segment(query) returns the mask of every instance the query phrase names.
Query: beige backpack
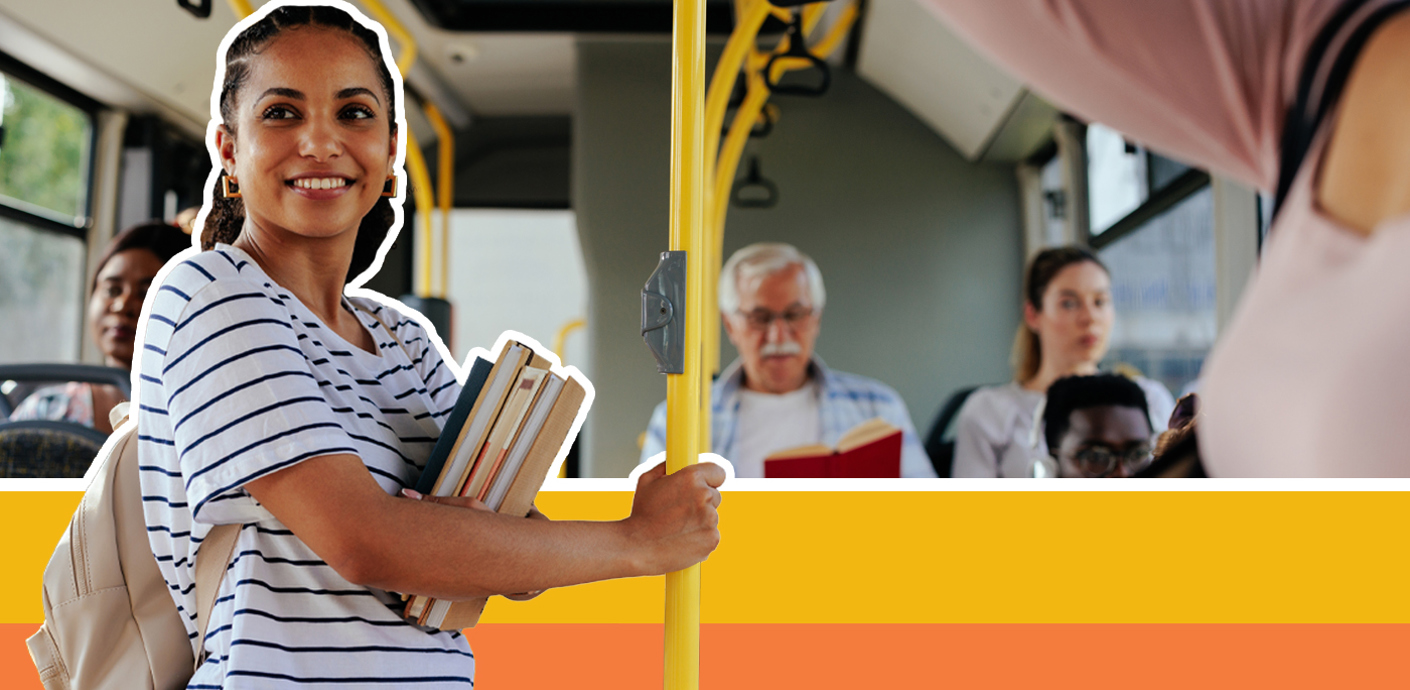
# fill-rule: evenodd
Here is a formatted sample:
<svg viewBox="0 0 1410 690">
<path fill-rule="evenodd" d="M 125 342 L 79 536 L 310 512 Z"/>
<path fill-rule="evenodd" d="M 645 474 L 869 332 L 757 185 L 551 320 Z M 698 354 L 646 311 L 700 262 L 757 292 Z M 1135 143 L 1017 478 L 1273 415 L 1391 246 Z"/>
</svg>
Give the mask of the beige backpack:
<svg viewBox="0 0 1410 690">
<path fill-rule="evenodd" d="M 203 659 L 195 659 L 185 626 L 151 552 L 142 506 L 139 478 L 135 422 L 124 425 L 127 406 L 124 402 L 110 413 L 115 431 L 96 458 L 97 470 L 43 574 L 44 625 L 26 641 L 45 690 L 96 690 L 112 688 L 140 688 L 156 690 L 183 688 Z M 201 546 L 195 566 L 198 640 L 203 639 L 220 581 L 231 560 L 241 525 L 215 526 Z"/>
</svg>

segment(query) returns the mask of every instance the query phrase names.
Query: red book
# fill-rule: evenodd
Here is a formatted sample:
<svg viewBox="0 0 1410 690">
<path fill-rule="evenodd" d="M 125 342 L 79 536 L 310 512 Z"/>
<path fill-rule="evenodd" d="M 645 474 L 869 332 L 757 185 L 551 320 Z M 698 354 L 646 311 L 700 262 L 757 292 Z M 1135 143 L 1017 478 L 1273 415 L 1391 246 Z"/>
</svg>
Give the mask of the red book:
<svg viewBox="0 0 1410 690">
<path fill-rule="evenodd" d="M 902 430 L 877 417 L 855 427 L 843 435 L 835 449 L 822 445 L 805 446 L 776 452 L 765 458 L 765 478 L 899 478 L 902 443 Z"/>
</svg>

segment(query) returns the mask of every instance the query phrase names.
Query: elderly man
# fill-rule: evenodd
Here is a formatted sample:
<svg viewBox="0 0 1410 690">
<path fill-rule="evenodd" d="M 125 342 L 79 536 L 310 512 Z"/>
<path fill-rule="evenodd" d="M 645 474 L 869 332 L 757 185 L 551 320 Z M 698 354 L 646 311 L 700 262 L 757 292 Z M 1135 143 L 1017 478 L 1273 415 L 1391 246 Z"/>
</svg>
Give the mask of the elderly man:
<svg viewBox="0 0 1410 690">
<path fill-rule="evenodd" d="M 847 430 L 876 416 L 903 430 L 901 469 L 903 477 L 935 477 L 933 469 L 919 441 L 902 398 L 890 387 L 866 377 L 828 369 L 813 352 L 825 299 L 822 277 L 813 260 L 788 244 L 758 243 L 737 251 L 723 267 L 719 288 L 719 304 L 727 336 L 741 357 L 726 368 L 712 387 L 712 450 L 731 461 L 738 477 L 764 477 L 764 457 L 779 450 L 817 443 L 833 446 Z M 665 449 L 666 406 L 664 402 L 654 410 L 642 449 L 642 462 Z"/>
</svg>

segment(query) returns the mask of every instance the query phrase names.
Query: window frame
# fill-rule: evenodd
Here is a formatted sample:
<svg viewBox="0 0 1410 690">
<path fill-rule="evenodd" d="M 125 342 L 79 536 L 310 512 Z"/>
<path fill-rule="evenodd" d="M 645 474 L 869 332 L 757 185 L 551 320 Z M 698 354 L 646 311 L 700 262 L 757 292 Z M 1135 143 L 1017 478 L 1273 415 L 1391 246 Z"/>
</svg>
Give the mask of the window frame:
<svg viewBox="0 0 1410 690">
<path fill-rule="evenodd" d="M 1148 222 L 1211 184 L 1213 178 L 1207 171 L 1191 166 L 1188 170 L 1162 187 L 1152 191 L 1144 202 L 1097 235 L 1093 235 L 1090 218 L 1090 192 L 1072 196 L 1080 197 L 1079 203 L 1083 206 L 1086 226 L 1080 229 L 1084 244 L 1094 251 L 1102 249 L 1133 233 Z M 1082 122 L 1078 138 L 1083 166 L 1084 183 L 1090 185 L 1090 158 L 1088 150 L 1086 129 L 1091 125 Z M 1151 172 L 1150 158 L 1153 153 L 1142 146 L 1141 152 L 1146 158 L 1146 167 L 1149 187 Z M 1114 128 L 1106 127 L 1125 137 L 1125 133 Z M 1184 163 L 1174 159 L 1169 159 L 1177 163 Z"/>
<path fill-rule="evenodd" d="M 1150 196 L 1146 201 L 1098 235 L 1092 236 L 1089 228 L 1087 244 L 1094 250 L 1102 249 L 1137 231 L 1147 223 L 1210 185 L 1212 179 L 1208 172 L 1195 168 L 1191 168 Z"/>
<path fill-rule="evenodd" d="M 60 220 L 64 215 L 36 207 L 28 209 L 0 201 L 0 216 L 42 230 L 78 238 L 88 249 L 89 231 L 93 223 L 92 208 L 96 170 L 99 113 L 105 108 L 100 102 L 60 82 L 0 50 L 0 71 L 80 110 L 89 117 L 90 125 L 87 159 L 84 172 L 85 178 L 83 185 L 85 191 L 84 204 L 80 214 L 68 223 Z"/>
</svg>

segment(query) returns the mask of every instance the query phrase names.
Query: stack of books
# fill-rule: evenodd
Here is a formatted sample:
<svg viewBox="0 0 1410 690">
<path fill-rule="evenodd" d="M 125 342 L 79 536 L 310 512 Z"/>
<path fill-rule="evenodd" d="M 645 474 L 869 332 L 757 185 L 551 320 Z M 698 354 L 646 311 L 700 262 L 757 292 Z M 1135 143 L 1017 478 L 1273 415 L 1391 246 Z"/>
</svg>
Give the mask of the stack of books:
<svg viewBox="0 0 1410 690">
<path fill-rule="evenodd" d="M 586 390 L 574 377 L 552 373 L 550 360 L 521 342 L 508 339 L 494 364 L 477 357 L 415 490 L 428 496 L 466 496 L 478 499 L 497 512 L 522 516 L 529 514 L 535 498 L 555 460 L 562 452 L 585 400 Z M 484 598 L 451 602 L 414 594 L 408 598 L 405 616 L 422 625 L 454 631 L 476 625 L 486 602 Z"/>
</svg>

